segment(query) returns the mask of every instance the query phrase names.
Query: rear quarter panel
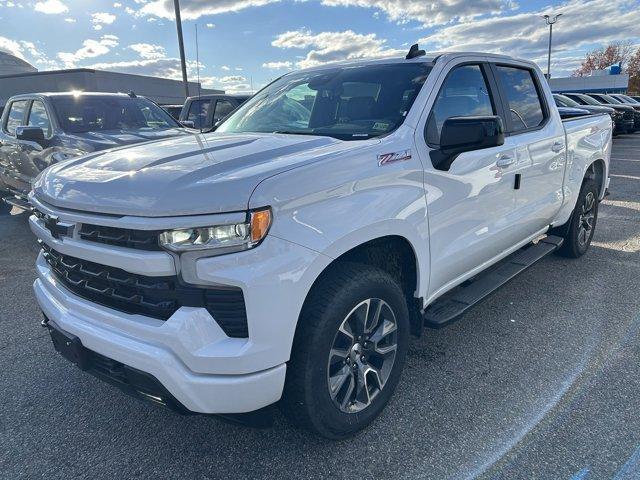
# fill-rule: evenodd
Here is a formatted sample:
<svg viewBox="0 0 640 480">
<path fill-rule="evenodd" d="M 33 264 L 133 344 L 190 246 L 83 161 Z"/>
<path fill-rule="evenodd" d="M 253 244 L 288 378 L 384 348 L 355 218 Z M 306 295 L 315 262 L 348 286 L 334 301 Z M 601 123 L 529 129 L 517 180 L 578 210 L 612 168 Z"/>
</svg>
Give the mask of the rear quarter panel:
<svg viewBox="0 0 640 480">
<path fill-rule="evenodd" d="M 578 195 L 587 170 L 595 162 L 600 160 L 605 164 L 600 189 L 600 199 L 604 198 L 606 181 L 609 175 L 609 168 L 612 145 L 612 133 L 613 127 L 611 119 L 608 115 L 597 115 L 573 119 L 563 122 L 566 131 L 567 141 L 567 160 L 564 181 L 564 203 L 554 222 L 554 225 L 561 225 L 568 221 L 576 204 Z"/>
</svg>

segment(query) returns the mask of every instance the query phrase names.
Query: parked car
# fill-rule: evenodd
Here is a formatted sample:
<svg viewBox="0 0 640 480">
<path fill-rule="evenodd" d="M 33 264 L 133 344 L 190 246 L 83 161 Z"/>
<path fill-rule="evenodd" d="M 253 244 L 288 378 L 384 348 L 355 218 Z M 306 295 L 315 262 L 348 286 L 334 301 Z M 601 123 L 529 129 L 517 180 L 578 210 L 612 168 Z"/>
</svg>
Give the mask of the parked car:
<svg viewBox="0 0 640 480">
<path fill-rule="evenodd" d="M 623 102 L 607 94 L 594 93 L 590 93 L 589 96 L 590 96 L 603 104 L 610 105 L 619 105 L 632 108 L 633 110 L 633 117 L 634 123 L 633 128 L 629 131 L 634 132 L 640 130 L 640 108 L 636 108 L 635 106 L 626 104 L 626 102 Z"/>
<path fill-rule="evenodd" d="M 181 111 L 180 120 L 186 127 L 202 130 L 212 130 L 224 118 L 251 97 L 247 95 L 237 95 L 215 94 L 213 95 L 204 95 L 197 97 L 188 97 Z"/>
<path fill-rule="evenodd" d="M 615 121 L 617 117 L 616 112 L 613 108 L 599 105 L 582 105 L 568 97 L 564 95 L 560 94 L 553 94 L 554 101 L 557 107 L 572 108 L 585 110 L 592 114 L 607 114 Z M 622 118 L 622 115 L 619 116 Z"/>
<path fill-rule="evenodd" d="M 174 119 L 179 121 L 181 112 L 183 107 L 183 105 L 179 105 L 175 104 L 177 105 L 162 105 L 162 108 L 174 118 Z"/>
<path fill-rule="evenodd" d="M 610 94 L 608 95 L 612 97 L 624 104 L 628 104 L 634 106 L 639 105 L 640 107 L 640 101 L 637 100 L 630 96 L 622 94 Z"/>
<path fill-rule="evenodd" d="M 628 133 L 634 131 L 634 115 L 635 113 L 632 107 L 619 104 L 605 104 L 586 94 L 578 93 L 563 93 L 563 95 L 575 101 L 581 105 L 605 106 L 613 109 L 619 112 L 619 116 L 615 119 L 615 129 L 614 133 Z"/>
<path fill-rule="evenodd" d="M 636 95 L 630 97 L 637 101 L 640 102 L 640 96 L 634 96 Z"/>
<path fill-rule="evenodd" d="M 569 119 L 581 116 L 590 115 L 591 113 L 587 110 L 579 108 L 569 107 L 557 107 L 558 111 L 560 115 L 561 119 L 566 120 L 564 119 Z"/>
<path fill-rule="evenodd" d="M 133 95 L 96 93 L 43 93 L 13 96 L 9 100 L 1 120 L 0 139 L 0 193 L 7 203 L 23 208 L 28 208 L 26 201 L 32 182 L 43 169 L 59 161 L 102 150 L 188 134 L 186 130 L 163 110 L 150 100 Z"/>
<path fill-rule="evenodd" d="M 358 61 L 318 67 L 282 76 L 240 107 L 213 133 L 95 154 L 81 163 L 67 162 L 49 168 L 39 178 L 30 197 L 36 209 L 29 223 L 42 244 L 34 290 L 56 349 L 79 367 L 140 397 L 186 412 L 232 415 L 267 412 L 276 401 L 293 421 L 331 439 L 348 437 L 368 425 L 388 404 L 403 371 L 410 333 L 420 335 L 424 326 L 443 327 L 548 253 L 558 251 L 571 258 L 587 253 L 596 225 L 599 203 L 608 188 L 612 122 L 608 115 L 590 115 L 562 122 L 545 78 L 535 63 L 492 54 L 452 53 L 428 56 L 414 45 L 406 58 Z"/>
</svg>

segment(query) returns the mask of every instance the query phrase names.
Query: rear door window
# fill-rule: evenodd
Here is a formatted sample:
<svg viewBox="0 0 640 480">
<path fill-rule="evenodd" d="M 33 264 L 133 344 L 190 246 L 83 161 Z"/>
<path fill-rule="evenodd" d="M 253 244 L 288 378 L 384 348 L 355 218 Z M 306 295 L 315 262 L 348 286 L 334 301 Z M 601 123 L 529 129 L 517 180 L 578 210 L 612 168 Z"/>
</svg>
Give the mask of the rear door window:
<svg viewBox="0 0 640 480">
<path fill-rule="evenodd" d="M 45 107 L 43 103 L 38 100 L 34 100 L 31 107 L 27 124 L 28 126 L 37 127 L 41 128 L 44 131 L 45 137 L 49 137 L 51 134 L 51 126 L 49 118 Z"/>
<path fill-rule="evenodd" d="M 226 100 L 217 100 L 215 109 L 214 113 L 213 120 L 214 125 L 219 121 L 223 119 L 230 113 L 235 109 L 234 105 L 230 101 Z"/>
<path fill-rule="evenodd" d="M 9 107 L 9 112 L 5 128 L 7 133 L 11 135 L 15 136 L 17 127 L 24 125 L 25 113 L 28 101 L 26 100 L 20 100 L 12 103 Z"/>
<path fill-rule="evenodd" d="M 206 126 L 210 107 L 211 105 L 211 100 L 194 100 L 190 105 L 186 120 L 193 122 L 195 128 L 202 128 Z"/>
<path fill-rule="evenodd" d="M 480 65 L 463 65 L 456 68 L 449 73 L 440 90 L 434 104 L 427 123 L 427 142 L 431 145 L 439 145 L 441 132 L 445 121 L 449 118 L 454 117 L 481 116 L 491 116 L 497 114 L 489 92 L 489 87 Z"/>
<path fill-rule="evenodd" d="M 546 118 L 542 100 L 534 79 L 532 71 L 527 69 L 509 66 L 497 66 L 497 71 L 498 81 L 501 83 L 502 89 L 505 94 L 511 121 L 510 132 L 516 133 L 539 127 L 544 122 Z"/>
</svg>

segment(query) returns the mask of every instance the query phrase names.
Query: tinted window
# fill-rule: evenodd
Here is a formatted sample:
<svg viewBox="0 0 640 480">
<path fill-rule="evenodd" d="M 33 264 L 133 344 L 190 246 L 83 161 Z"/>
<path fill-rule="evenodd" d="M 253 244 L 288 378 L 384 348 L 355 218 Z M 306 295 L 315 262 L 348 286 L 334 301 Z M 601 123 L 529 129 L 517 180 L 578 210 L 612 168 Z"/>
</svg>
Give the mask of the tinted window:
<svg viewBox="0 0 640 480">
<path fill-rule="evenodd" d="M 557 106 L 579 108 L 580 104 L 574 100 L 566 96 L 562 95 L 554 95 L 555 102 Z"/>
<path fill-rule="evenodd" d="M 440 136 L 445 120 L 451 117 L 470 116 L 489 116 L 495 114 L 485 78 L 479 65 L 465 65 L 454 69 L 447 77 L 439 92 L 428 120 L 427 129 L 427 142 L 432 145 L 440 144 Z"/>
<path fill-rule="evenodd" d="M 530 70 L 514 67 L 498 66 L 497 69 L 499 78 L 506 94 L 506 98 L 511 116 L 511 131 L 516 132 L 537 127 L 544 121 L 544 116 L 542 103 L 535 84 L 534 79 Z"/>
<path fill-rule="evenodd" d="M 194 123 L 194 128 L 201 128 L 205 127 L 207 123 L 208 115 L 211 104 L 211 100 L 194 100 L 190 105 L 186 120 Z"/>
<path fill-rule="evenodd" d="M 51 132 L 51 127 L 48 115 L 45 108 L 44 104 L 39 100 L 35 100 L 32 104 L 27 125 L 41 128 L 44 132 L 45 136 L 50 136 Z"/>
<path fill-rule="evenodd" d="M 115 96 L 109 97 L 77 95 L 79 96 L 54 96 L 51 100 L 55 111 L 63 129 L 71 133 L 84 133 L 94 131 L 124 130 L 143 131 L 152 131 L 173 128 L 178 125 L 169 114 L 152 102 L 143 98 L 136 98 Z"/>
<path fill-rule="evenodd" d="M 234 105 L 227 100 L 217 100 L 213 120 L 214 124 L 226 117 L 230 113 L 235 109 Z"/>
<path fill-rule="evenodd" d="M 26 99 L 21 101 L 17 101 L 12 103 L 9 108 L 9 113 L 6 126 L 6 130 L 9 134 L 14 135 L 18 126 L 24 125 L 24 116 L 27 103 Z"/>
<path fill-rule="evenodd" d="M 274 132 L 329 136 L 344 140 L 360 140 L 387 134 L 401 125 L 432 68 L 426 63 L 404 63 L 402 64 L 372 65 L 353 67 L 337 67 L 285 75 L 268 86 L 245 103 L 223 123 L 217 131 L 233 133 L 244 132 Z"/>
</svg>

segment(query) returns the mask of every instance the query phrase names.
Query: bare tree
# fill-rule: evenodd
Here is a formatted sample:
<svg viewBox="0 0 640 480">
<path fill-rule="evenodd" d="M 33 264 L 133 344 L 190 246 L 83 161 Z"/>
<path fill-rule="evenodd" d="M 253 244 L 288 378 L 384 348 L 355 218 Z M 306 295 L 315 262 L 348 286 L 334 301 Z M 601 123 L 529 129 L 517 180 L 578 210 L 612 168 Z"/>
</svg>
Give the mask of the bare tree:
<svg viewBox="0 0 640 480">
<path fill-rule="evenodd" d="M 638 48 L 628 61 L 627 72 L 630 76 L 629 85 L 628 91 L 633 94 L 640 95 L 640 48 Z"/>
</svg>

